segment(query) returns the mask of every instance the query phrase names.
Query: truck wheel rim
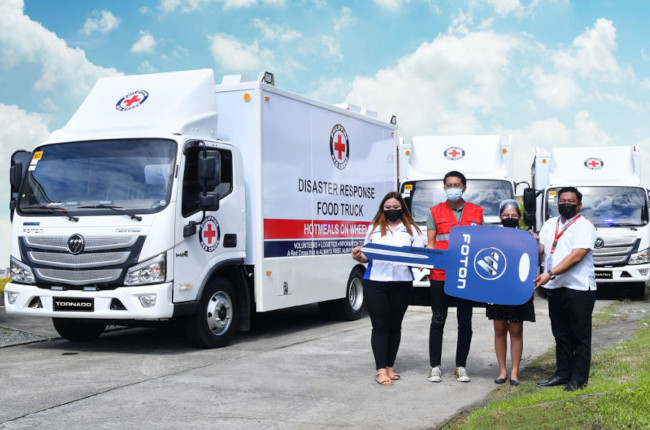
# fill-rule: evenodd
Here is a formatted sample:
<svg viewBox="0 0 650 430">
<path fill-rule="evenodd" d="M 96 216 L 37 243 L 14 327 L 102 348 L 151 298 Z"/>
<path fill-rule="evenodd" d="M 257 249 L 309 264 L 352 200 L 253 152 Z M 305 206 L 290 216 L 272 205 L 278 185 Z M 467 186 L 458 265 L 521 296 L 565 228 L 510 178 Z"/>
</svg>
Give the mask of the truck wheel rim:
<svg viewBox="0 0 650 430">
<path fill-rule="evenodd" d="M 355 312 L 360 310 L 363 304 L 363 290 L 362 281 L 357 278 L 352 280 L 349 286 L 349 303 L 351 307 Z"/>
<path fill-rule="evenodd" d="M 210 331 L 217 336 L 224 334 L 229 328 L 232 322 L 233 314 L 233 309 L 232 302 L 228 294 L 222 291 L 218 291 L 210 299 L 207 309 L 207 320 Z"/>
</svg>

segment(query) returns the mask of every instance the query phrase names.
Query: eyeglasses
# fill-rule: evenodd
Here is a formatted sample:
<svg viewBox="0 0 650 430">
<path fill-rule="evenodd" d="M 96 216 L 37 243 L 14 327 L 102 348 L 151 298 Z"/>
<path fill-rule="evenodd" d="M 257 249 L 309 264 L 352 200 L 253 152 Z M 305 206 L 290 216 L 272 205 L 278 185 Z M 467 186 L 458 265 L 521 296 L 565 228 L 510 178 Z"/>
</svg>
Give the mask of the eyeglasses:
<svg viewBox="0 0 650 430">
<path fill-rule="evenodd" d="M 446 183 L 448 184 L 444 184 L 444 188 L 447 189 L 453 188 L 457 189 L 461 189 L 465 187 L 464 186 L 462 183 L 453 183 L 455 184 Z"/>
</svg>

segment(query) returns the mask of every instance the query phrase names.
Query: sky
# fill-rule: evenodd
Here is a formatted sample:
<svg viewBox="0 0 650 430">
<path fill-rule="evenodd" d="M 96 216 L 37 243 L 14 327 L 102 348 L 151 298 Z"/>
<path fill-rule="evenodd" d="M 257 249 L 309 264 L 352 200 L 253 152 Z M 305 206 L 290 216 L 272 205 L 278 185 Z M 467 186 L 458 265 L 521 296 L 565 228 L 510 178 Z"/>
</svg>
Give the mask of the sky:
<svg viewBox="0 0 650 430">
<path fill-rule="evenodd" d="M 55 130 L 64 126 L 99 77 L 209 68 L 214 70 L 217 83 L 225 74 L 244 74 L 256 78 L 261 71 L 274 72 L 276 86 L 330 103 L 349 103 L 376 111 L 382 119 L 398 116 L 398 135 L 406 140 L 415 135 L 453 135 L 494 134 L 513 137 L 514 180 L 530 180 L 530 169 L 536 148 L 571 146 L 640 145 L 643 184 L 650 187 L 650 33 L 648 1 L 574 0 L 165 0 L 102 1 L 98 0 L 1 0 L 0 7 L 0 170 L 8 176 L 10 156 L 17 149 L 33 149 Z M 9 264 L 9 182 L 0 181 L 0 244 L 0 268 Z"/>
</svg>

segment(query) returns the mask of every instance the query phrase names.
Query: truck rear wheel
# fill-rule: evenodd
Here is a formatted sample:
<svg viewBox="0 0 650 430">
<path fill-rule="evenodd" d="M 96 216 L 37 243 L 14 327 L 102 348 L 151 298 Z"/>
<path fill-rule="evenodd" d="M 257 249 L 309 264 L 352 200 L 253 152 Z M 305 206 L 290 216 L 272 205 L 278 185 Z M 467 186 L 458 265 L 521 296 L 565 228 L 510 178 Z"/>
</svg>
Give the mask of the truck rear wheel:
<svg viewBox="0 0 650 430">
<path fill-rule="evenodd" d="M 62 318 L 52 318 L 53 324 L 57 332 L 64 338 L 71 341 L 80 342 L 89 341 L 95 339 L 101 335 L 106 327 L 105 323 L 95 321 L 86 319 Z"/>
<path fill-rule="evenodd" d="M 197 312 L 193 315 L 189 316 L 186 322 L 186 329 L 189 340 L 195 345 L 202 348 L 217 348 L 226 346 L 233 336 L 237 326 L 238 312 L 235 290 L 226 278 L 216 278 L 207 285 L 202 295 Z"/>
<path fill-rule="evenodd" d="M 364 269 L 357 267 L 353 269 L 347 282 L 346 297 L 335 301 L 332 304 L 336 315 L 341 319 L 350 321 L 360 319 L 365 315 L 366 307 L 364 299 L 362 280 L 364 275 Z"/>
</svg>

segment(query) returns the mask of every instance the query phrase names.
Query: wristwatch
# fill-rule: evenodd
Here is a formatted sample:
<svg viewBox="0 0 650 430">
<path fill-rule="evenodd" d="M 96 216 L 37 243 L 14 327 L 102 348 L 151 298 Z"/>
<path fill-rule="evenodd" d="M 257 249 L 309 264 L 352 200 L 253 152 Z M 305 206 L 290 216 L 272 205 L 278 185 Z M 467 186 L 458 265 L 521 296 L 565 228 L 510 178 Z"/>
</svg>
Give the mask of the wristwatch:
<svg viewBox="0 0 650 430">
<path fill-rule="evenodd" d="M 549 276 L 550 281 L 551 280 L 555 280 L 557 276 L 557 275 L 552 272 L 553 271 L 549 271 L 547 272 Z"/>
</svg>

